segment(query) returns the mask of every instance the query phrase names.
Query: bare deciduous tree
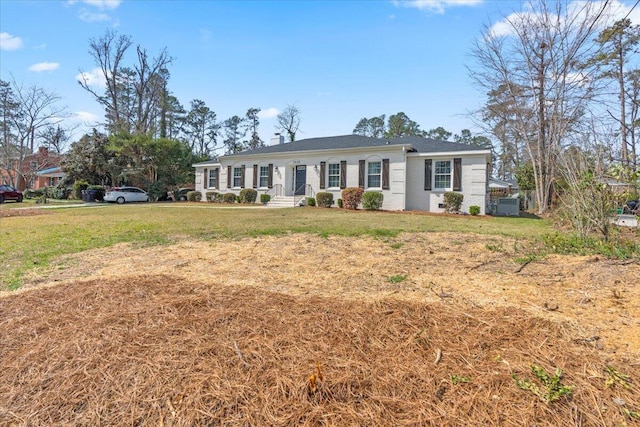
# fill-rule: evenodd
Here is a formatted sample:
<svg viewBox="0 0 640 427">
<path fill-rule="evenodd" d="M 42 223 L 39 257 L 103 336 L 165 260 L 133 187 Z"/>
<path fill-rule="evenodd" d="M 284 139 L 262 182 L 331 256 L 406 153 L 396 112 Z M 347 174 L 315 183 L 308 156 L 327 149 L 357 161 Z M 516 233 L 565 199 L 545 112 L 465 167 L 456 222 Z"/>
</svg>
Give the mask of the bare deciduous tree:
<svg viewBox="0 0 640 427">
<path fill-rule="evenodd" d="M 537 0 L 530 3 L 531 9 L 525 13 L 513 14 L 504 18 L 499 28 L 487 26 L 471 52 L 477 63 L 469 71 L 473 80 L 486 94 L 502 87 L 506 92 L 502 94 L 516 106 L 526 105 L 532 112 L 512 121 L 513 131 L 524 143 L 533 166 L 536 188 L 536 198 L 539 213 L 545 212 L 550 205 L 557 168 L 557 158 L 565 138 L 581 118 L 592 95 L 591 79 L 584 75 L 581 65 L 593 54 L 591 42 L 607 4 L 583 2 L 567 10 L 565 2 Z"/>
<path fill-rule="evenodd" d="M 150 58 L 146 50 L 137 45 L 137 62 L 131 67 L 124 67 L 125 55 L 132 44 L 130 36 L 119 35 L 113 30 L 108 30 L 100 39 L 91 39 L 89 52 L 98 66 L 106 85 L 105 93 L 99 93 L 87 73 L 81 73 L 80 85 L 92 95 L 104 107 L 107 121 L 107 127 L 111 133 L 146 133 L 155 131 L 159 121 L 163 106 L 163 100 L 166 95 L 166 82 L 169 76 L 167 68 L 173 60 L 164 48 L 157 57 Z"/>
<path fill-rule="evenodd" d="M 3 132 L 2 151 L 0 155 L 2 159 L 1 166 L 4 170 L 4 175 L 8 176 L 12 185 L 19 186 L 19 180 L 29 181 L 24 165 L 25 157 L 33 153 L 36 139 L 42 129 L 48 126 L 55 126 L 64 120 L 68 115 L 65 107 L 57 105 L 61 98 L 56 94 L 34 85 L 26 86 L 17 83 L 14 78 L 10 84 L 2 81 L 2 106 Z"/>
<path fill-rule="evenodd" d="M 299 129 L 300 121 L 300 117 L 301 111 L 294 105 L 288 105 L 277 117 L 278 125 L 278 129 L 284 131 L 288 134 L 290 143 L 291 142 L 295 141 L 296 135 Z"/>
</svg>

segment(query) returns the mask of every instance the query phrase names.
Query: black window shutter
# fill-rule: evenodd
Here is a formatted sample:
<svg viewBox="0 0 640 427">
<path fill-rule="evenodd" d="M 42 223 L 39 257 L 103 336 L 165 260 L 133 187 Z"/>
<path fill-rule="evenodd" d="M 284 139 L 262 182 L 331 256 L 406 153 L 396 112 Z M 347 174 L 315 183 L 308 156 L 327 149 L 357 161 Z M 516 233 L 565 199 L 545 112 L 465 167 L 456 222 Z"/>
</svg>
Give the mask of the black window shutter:
<svg viewBox="0 0 640 427">
<path fill-rule="evenodd" d="M 388 190 L 390 189 L 389 176 L 389 159 L 383 159 L 382 164 L 382 189 L 384 190 Z"/>
<path fill-rule="evenodd" d="M 269 164 L 269 168 L 268 183 L 268 188 L 272 188 L 273 186 L 273 173 L 274 169 L 273 164 Z"/>
<path fill-rule="evenodd" d="M 206 167 L 204 170 L 204 179 L 203 188 L 207 188 L 209 187 L 208 170 Z"/>
<path fill-rule="evenodd" d="M 454 158 L 453 177 L 453 191 L 460 191 L 462 190 L 461 185 L 462 179 L 461 175 L 462 171 L 461 162 L 461 158 Z"/>
<path fill-rule="evenodd" d="M 326 162 L 320 162 L 320 185 L 319 189 L 325 189 L 326 187 Z"/>
<path fill-rule="evenodd" d="M 227 188 L 231 188 L 232 186 L 232 182 L 233 178 L 232 173 L 232 168 L 233 167 L 229 166 L 227 168 Z"/>
<path fill-rule="evenodd" d="M 253 188 L 257 188 L 258 178 L 258 165 L 254 164 L 253 167 Z"/>
<path fill-rule="evenodd" d="M 432 159 L 425 159 L 425 169 L 424 188 L 427 192 L 428 191 L 432 190 Z"/>
<path fill-rule="evenodd" d="M 240 187 L 243 188 L 245 187 L 245 165 L 242 165 L 241 168 L 241 182 Z"/>
<path fill-rule="evenodd" d="M 217 168 L 215 170 L 215 184 L 216 184 L 215 188 L 218 189 L 220 188 L 220 182 L 219 180 L 220 170 L 221 169 Z"/>
<path fill-rule="evenodd" d="M 340 188 L 342 189 L 346 188 L 347 178 L 347 162 L 345 161 L 341 161 L 340 164 Z"/>
<path fill-rule="evenodd" d="M 358 184 L 360 188 L 364 188 L 365 184 L 365 160 L 359 160 L 359 184 Z"/>
</svg>

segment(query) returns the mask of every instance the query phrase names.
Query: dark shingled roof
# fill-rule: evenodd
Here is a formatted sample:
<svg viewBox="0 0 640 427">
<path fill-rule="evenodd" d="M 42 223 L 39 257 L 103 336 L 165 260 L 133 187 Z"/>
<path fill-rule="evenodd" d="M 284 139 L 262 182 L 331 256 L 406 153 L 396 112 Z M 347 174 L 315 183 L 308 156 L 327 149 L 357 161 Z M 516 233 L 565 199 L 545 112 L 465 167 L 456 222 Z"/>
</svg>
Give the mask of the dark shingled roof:
<svg viewBox="0 0 640 427">
<path fill-rule="evenodd" d="M 393 145 L 410 145 L 416 152 L 427 153 L 431 153 L 465 151 L 485 151 L 486 149 L 481 147 L 453 142 L 436 140 L 432 139 L 413 136 L 409 137 L 379 138 L 375 138 L 352 134 L 340 136 L 312 138 L 282 144 L 272 145 L 225 156 L 223 157 L 231 157 L 241 155 L 268 154 L 277 153 L 295 152 L 315 150 L 327 150 L 384 146 Z"/>
</svg>

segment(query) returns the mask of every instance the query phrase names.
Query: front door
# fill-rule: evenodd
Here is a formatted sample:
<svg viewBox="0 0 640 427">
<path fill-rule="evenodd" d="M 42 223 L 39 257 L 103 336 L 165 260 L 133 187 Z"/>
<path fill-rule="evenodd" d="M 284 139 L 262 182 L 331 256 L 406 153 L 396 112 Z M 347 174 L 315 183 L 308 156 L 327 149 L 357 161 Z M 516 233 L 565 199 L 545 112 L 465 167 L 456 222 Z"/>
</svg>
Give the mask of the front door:
<svg viewBox="0 0 640 427">
<path fill-rule="evenodd" d="M 306 166 L 302 165 L 298 165 L 300 166 L 296 166 L 295 173 L 295 184 L 294 195 L 305 195 L 306 177 Z"/>
</svg>

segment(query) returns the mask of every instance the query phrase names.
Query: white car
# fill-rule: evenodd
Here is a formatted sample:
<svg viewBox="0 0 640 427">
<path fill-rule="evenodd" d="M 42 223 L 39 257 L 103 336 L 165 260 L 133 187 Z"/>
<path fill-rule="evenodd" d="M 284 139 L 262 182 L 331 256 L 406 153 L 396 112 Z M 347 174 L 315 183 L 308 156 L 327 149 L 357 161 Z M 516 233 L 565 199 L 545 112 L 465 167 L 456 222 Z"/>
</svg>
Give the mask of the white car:
<svg viewBox="0 0 640 427">
<path fill-rule="evenodd" d="M 104 199 L 105 202 L 115 202 L 119 204 L 122 204 L 126 202 L 148 202 L 149 198 L 148 194 L 143 190 L 139 188 L 135 187 L 127 187 L 115 187 L 110 191 L 105 194 Z"/>
</svg>

